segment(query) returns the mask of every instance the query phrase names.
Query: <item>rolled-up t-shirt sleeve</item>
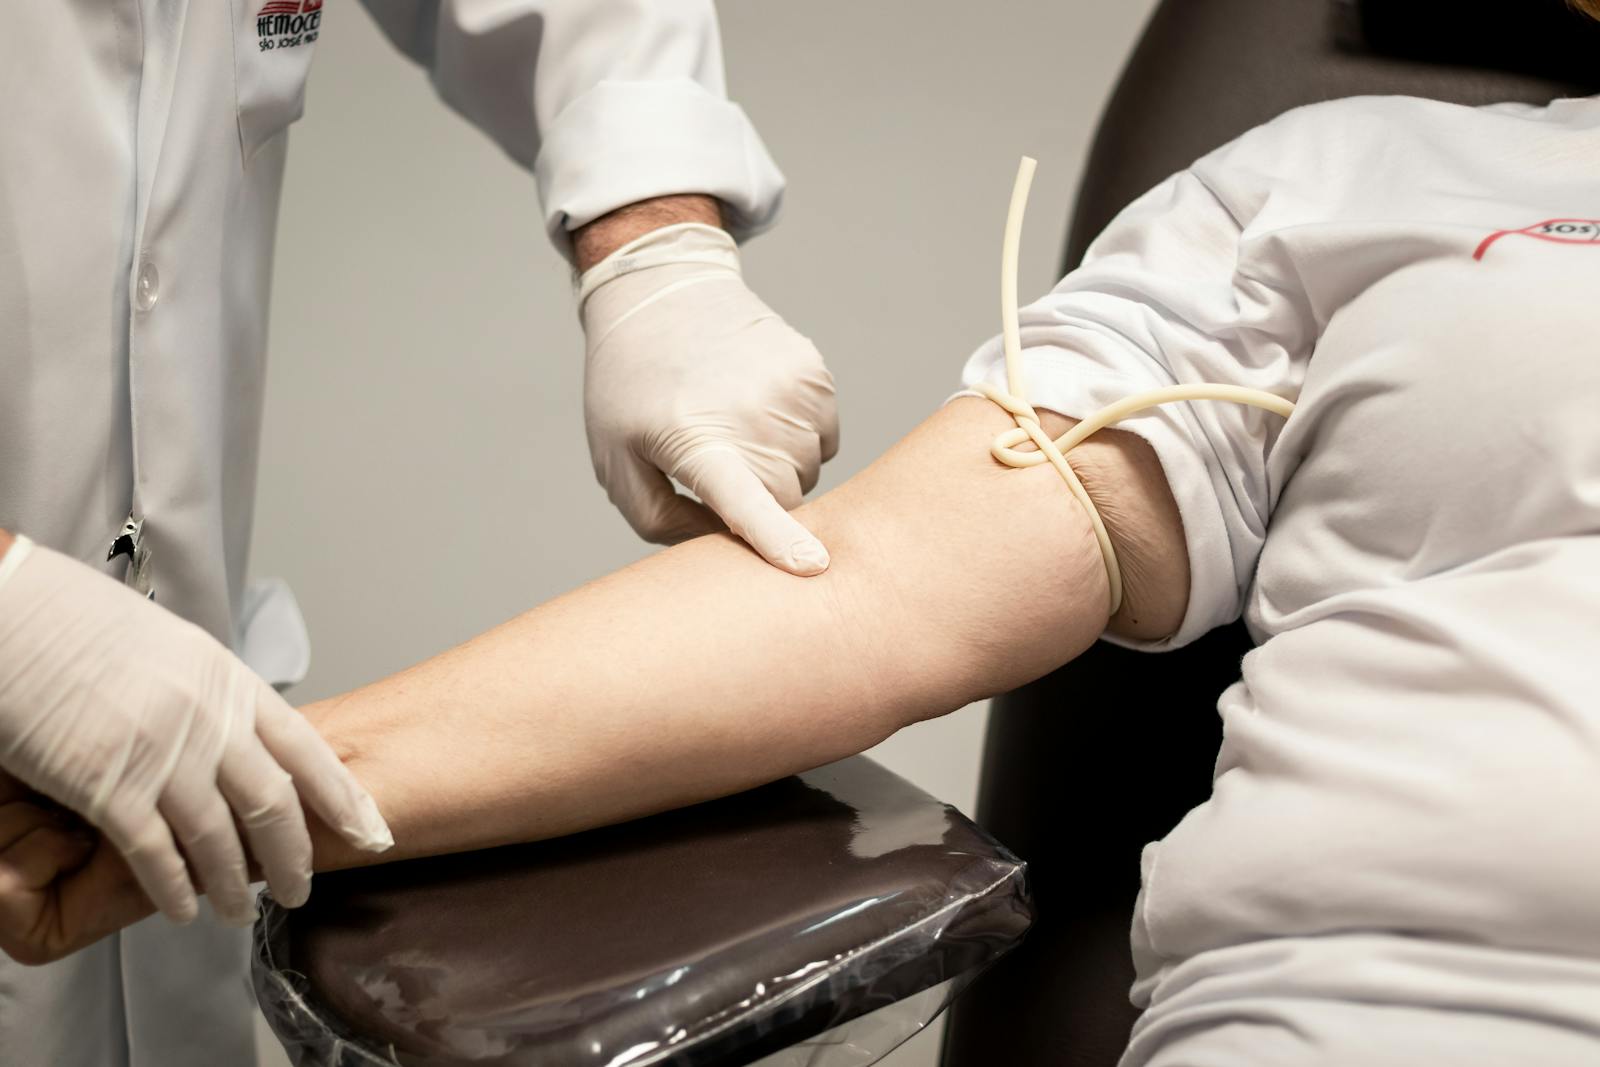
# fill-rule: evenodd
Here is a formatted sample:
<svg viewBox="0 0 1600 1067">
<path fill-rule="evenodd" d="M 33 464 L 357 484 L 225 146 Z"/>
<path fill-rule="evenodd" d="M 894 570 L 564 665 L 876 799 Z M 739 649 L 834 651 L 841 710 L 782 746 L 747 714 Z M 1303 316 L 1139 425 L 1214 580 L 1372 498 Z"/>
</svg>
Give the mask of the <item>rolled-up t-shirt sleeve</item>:
<svg viewBox="0 0 1600 1067">
<path fill-rule="evenodd" d="M 1078 419 L 1134 393 L 1176 384 L 1221 383 L 1260 389 L 1291 398 L 1298 393 L 1311 345 L 1311 322 L 1293 285 L 1250 277 L 1241 268 L 1241 250 L 1250 216 L 1264 201 L 1253 190 L 1260 176 L 1250 171 L 1231 189 L 1226 149 L 1163 183 L 1128 207 L 1092 245 L 1081 266 L 1020 315 L 1027 397 L 1033 405 Z M 1152 650 L 1178 647 L 1239 616 L 1264 540 L 1274 494 L 1268 475 L 1268 456 L 1284 420 L 1275 414 L 1238 404 L 1204 401 L 1163 405 L 1117 424 L 1145 439 L 1157 453 L 1181 514 L 1192 573 L 1187 613 L 1178 632 L 1162 642 L 1118 642 Z M 963 382 L 1006 386 L 1006 368 L 999 338 L 981 347 L 964 366 Z"/>
</svg>

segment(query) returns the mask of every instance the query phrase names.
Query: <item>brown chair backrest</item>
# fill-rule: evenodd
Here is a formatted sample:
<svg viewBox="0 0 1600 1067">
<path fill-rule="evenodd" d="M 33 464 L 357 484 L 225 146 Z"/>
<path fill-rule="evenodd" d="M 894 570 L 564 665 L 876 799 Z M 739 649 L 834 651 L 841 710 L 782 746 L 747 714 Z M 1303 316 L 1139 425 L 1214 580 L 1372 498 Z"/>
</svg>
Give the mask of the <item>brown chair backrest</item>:
<svg viewBox="0 0 1600 1067">
<path fill-rule="evenodd" d="M 1149 657 L 1102 644 L 1056 673 L 996 701 L 986 743 L 978 817 L 981 824 L 1029 862 L 1038 918 L 1025 943 L 980 980 L 952 1009 L 943 1067 L 1113 1067 L 1137 1013 L 1127 999 L 1133 974 L 1127 937 L 1142 845 L 1165 835 L 1186 811 L 1207 799 L 1221 736 L 1215 699 L 1236 677 L 1250 638 L 1236 624 L 1178 652 Z M 1297 105 L 1353 95 L 1402 94 L 1473 104 L 1514 100 L 1538 102 L 1600 90 L 1600 40 L 1555 0 L 1167 0 L 1156 10 L 1106 109 L 1077 199 L 1065 260 L 1074 266 L 1093 237 L 1132 199 L 1214 148 Z M 1579 63 L 1588 56 L 1595 74 L 1583 85 Z"/>
</svg>

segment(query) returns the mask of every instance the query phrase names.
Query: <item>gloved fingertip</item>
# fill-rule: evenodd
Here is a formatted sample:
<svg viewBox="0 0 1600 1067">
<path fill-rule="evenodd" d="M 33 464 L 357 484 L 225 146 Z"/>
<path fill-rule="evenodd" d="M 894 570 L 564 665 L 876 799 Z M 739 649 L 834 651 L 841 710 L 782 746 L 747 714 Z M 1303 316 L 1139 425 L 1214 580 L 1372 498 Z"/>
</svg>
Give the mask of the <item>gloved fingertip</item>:
<svg viewBox="0 0 1600 1067">
<path fill-rule="evenodd" d="M 236 872 L 230 872 L 224 884 L 214 888 L 207 886 L 206 891 L 214 916 L 224 925 L 237 928 L 250 925 L 254 920 L 256 911 L 254 895 L 247 884 L 247 877 L 243 869 Z"/>
<path fill-rule="evenodd" d="M 340 835 L 351 845 L 361 851 L 376 854 L 386 852 L 394 846 L 394 840 L 391 832 L 384 826 L 380 831 L 364 825 L 348 825 L 340 829 Z"/>
<path fill-rule="evenodd" d="M 287 885 L 271 887 L 273 899 L 281 906 L 287 909 L 296 909 L 303 906 L 309 899 L 311 888 L 310 872 L 297 877 Z"/>
<path fill-rule="evenodd" d="M 187 926 L 194 922 L 199 913 L 198 899 L 191 893 L 176 901 L 170 903 L 162 908 L 163 915 L 172 923 L 179 926 Z"/>
<path fill-rule="evenodd" d="M 393 848 L 395 842 L 392 833 L 370 794 L 362 793 L 357 802 L 357 811 L 351 825 L 346 826 L 342 831 L 343 836 L 353 845 L 364 852 L 381 853 Z"/>
<path fill-rule="evenodd" d="M 825 547 L 815 539 L 797 541 L 790 547 L 788 555 L 792 565 L 789 569 L 798 576 L 807 577 L 822 573 L 829 567 L 831 559 Z"/>
</svg>

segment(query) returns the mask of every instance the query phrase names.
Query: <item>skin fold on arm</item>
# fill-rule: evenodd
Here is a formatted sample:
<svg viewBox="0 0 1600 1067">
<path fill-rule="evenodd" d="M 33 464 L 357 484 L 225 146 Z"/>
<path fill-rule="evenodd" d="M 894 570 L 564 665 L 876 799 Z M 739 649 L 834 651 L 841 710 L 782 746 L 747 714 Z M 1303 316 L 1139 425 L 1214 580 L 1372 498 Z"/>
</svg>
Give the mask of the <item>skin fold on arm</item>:
<svg viewBox="0 0 1600 1067">
<path fill-rule="evenodd" d="M 802 509 L 801 519 L 829 543 L 834 563 L 823 575 L 802 579 L 779 572 L 729 535 L 706 536 L 669 549 L 530 611 L 458 647 L 388 679 L 302 709 L 377 799 L 397 842 L 382 856 L 356 852 L 313 821 L 316 868 L 324 870 L 552 837 L 726 795 L 862 751 L 901 728 L 1023 684 L 1074 658 L 1108 629 L 1107 571 L 1085 512 L 1048 465 L 1011 469 L 992 459 L 987 445 L 1014 421 L 988 399 L 962 398 L 948 404 L 862 473 Z M 152 911 L 115 850 L 57 808 L 0 773 L 0 949 L 22 962 L 41 963 L 67 955 Z M 1156 638 L 1176 630 L 1187 604 L 1188 561 L 1178 513 L 1153 450 L 1132 434 L 1104 430 L 1071 452 L 1071 462 L 1105 520 L 1122 565 L 1125 599 L 1109 630 L 1129 636 Z M 1044 430 L 1060 435 L 1071 422 L 1042 411 Z"/>
</svg>

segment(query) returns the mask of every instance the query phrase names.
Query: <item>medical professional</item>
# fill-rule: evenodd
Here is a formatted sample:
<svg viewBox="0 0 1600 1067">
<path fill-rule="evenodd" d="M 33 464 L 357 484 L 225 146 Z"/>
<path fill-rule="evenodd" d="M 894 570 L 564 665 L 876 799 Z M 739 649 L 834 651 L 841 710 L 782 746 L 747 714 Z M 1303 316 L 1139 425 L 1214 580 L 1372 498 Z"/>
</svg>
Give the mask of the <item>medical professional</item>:
<svg viewBox="0 0 1600 1067">
<path fill-rule="evenodd" d="M 152 899 L 183 926 L 152 919 L 44 969 L 0 961 L 0 1063 L 22 1067 L 233 1067 L 254 1062 L 243 932 L 212 919 L 248 920 L 243 850 L 257 858 L 276 893 L 303 900 L 310 866 L 302 802 L 360 848 L 383 849 L 388 833 L 371 800 L 267 683 L 292 683 L 308 664 L 303 623 L 282 584 L 246 584 L 276 216 L 290 124 L 297 120 L 324 16 L 321 0 L 59 0 L 6 6 L 0 37 L 0 85 L 8 110 L 0 135 L 0 530 L 0 768 L 87 817 L 122 851 Z M 725 523 L 777 567 L 805 576 L 827 567 L 826 549 L 788 514 L 837 446 L 832 384 L 818 352 L 743 285 L 734 241 L 773 221 L 783 180 L 743 113 L 725 98 L 715 15 L 709 0 L 377 0 L 368 7 L 392 42 L 428 69 L 441 96 L 534 173 L 549 237 L 583 272 L 578 298 L 588 341 L 585 408 L 596 473 L 628 520 L 645 537 L 672 541 Z M 706 504 L 675 494 L 671 477 Z"/>
</svg>

